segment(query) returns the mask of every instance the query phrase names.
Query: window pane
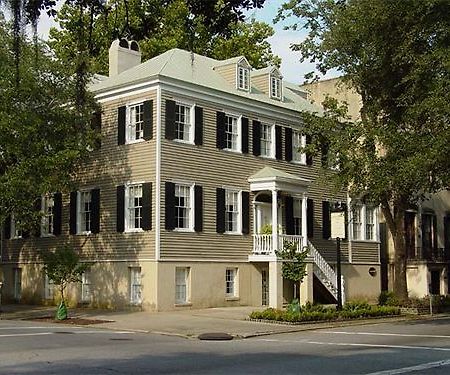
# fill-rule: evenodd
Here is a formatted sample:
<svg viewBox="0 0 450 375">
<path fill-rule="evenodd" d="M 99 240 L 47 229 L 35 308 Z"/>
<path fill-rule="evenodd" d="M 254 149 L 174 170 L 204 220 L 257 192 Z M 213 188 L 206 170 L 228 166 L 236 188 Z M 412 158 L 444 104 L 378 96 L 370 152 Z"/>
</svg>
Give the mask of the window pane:
<svg viewBox="0 0 450 375">
<path fill-rule="evenodd" d="M 186 303 L 188 300 L 188 279 L 189 269 L 187 268 L 176 268 L 175 281 L 175 299 L 176 303 Z"/>
<path fill-rule="evenodd" d="M 191 123 L 191 108 L 188 106 L 180 104 L 176 104 L 175 130 L 175 139 L 186 141 L 190 141 Z"/>
<path fill-rule="evenodd" d="M 186 185 L 175 185 L 175 212 L 176 228 L 182 228 L 186 229 L 190 228 L 190 220 L 191 202 L 190 197 L 191 187 Z"/>
<path fill-rule="evenodd" d="M 272 155 L 272 126 L 263 124 L 261 126 L 261 155 L 271 157 Z"/>
<path fill-rule="evenodd" d="M 238 120 L 236 117 L 230 116 L 226 116 L 225 119 L 225 126 L 226 144 L 226 148 L 232 150 L 238 150 Z"/>
<path fill-rule="evenodd" d="M 231 191 L 226 191 L 225 208 L 225 227 L 227 232 L 238 232 L 239 204 L 239 193 Z"/>
<path fill-rule="evenodd" d="M 358 205 L 355 205 L 352 209 L 352 218 L 353 222 L 352 226 L 353 230 L 353 239 L 362 239 L 362 235 L 361 230 L 362 223 L 361 212 L 362 206 Z"/>
<path fill-rule="evenodd" d="M 127 130 L 128 140 L 133 141 L 138 140 L 143 138 L 143 103 L 138 104 L 129 107 L 129 118 Z"/>
<path fill-rule="evenodd" d="M 85 192 L 80 192 L 80 213 L 79 211 L 80 219 L 80 231 L 83 232 L 90 232 L 91 228 L 91 194 L 90 190 Z"/>
<path fill-rule="evenodd" d="M 128 191 L 128 229 L 134 229 L 141 228 L 142 216 L 142 185 L 142 184 L 129 186 Z"/>
</svg>

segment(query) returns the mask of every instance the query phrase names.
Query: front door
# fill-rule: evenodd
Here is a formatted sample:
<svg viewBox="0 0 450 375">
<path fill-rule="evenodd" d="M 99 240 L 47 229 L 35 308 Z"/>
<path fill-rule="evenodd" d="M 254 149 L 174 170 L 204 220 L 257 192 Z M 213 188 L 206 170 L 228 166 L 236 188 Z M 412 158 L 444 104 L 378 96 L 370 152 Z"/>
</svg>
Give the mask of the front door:
<svg viewBox="0 0 450 375">
<path fill-rule="evenodd" d="M 434 295 L 440 295 L 440 273 L 442 273 L 438 270 L 433 270 L 430 272 L 431 274 L 430 293 Z"/>
</svg>

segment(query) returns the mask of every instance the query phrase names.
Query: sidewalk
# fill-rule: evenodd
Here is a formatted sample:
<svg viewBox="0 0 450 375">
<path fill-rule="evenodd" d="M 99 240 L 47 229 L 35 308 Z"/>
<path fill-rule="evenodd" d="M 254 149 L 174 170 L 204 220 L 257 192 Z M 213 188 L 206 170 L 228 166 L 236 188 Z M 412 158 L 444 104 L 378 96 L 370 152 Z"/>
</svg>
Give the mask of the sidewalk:
<svg viewBox="0 0 450 375">
<path fill-rule="evenodd" d="M 405 317 L 388 318 L 339 322 L 306 323 L 299 325 L 290 325 L 250 321 L 246 320 L 251 311 L 262 308 L 246 306 L 245 307 L 230 307 L 164 312 L 139 312 L 98 310 L 77 308 L 69 310 L 69 316 L 90 319 L 108 320 L 107 323 L 96 324 L 95 328 L 102 328 L 179 336 L 189 338 L 195 337 L 203 333 L 211 333 L 224 332 L 239 338 L 246 338 L 258 336 L 344 326 L 353 325 L 370 324 L 410 319 Z M 5 305 L 1 306 L 0 320 L 24 320 L 54 315 L 55 307 L 15 305 Z"/>
</svg>

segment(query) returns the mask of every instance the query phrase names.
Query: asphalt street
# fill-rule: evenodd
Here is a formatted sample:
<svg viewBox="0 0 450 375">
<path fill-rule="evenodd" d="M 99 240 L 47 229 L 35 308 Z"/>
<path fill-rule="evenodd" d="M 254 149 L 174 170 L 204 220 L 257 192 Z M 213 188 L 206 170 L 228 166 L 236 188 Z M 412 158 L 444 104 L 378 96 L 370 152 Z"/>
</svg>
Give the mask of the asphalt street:
<svg viewBox="0 0 450 375">
<path fill-rule="evenodd" d="M 374 324 L 265 336 L 221 342 L 202 341 L 194 339 L 95 328 L 95 326 L 81 327 L 20 321 L 0 321 L 0 374 L 378 374 L 450 374 L 450 317 L 435 320 Z"/>
</svg>

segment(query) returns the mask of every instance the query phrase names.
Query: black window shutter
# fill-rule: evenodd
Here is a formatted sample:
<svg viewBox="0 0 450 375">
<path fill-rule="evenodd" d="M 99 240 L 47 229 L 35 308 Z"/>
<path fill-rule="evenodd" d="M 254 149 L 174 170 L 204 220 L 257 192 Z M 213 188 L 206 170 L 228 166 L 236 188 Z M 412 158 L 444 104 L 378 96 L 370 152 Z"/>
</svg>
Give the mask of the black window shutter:
<svg viewBox="0 0 450 375">
<path fill-rule="evenodd" d="M 445 254 L 448 258 L 450 255 L 450 216 L 448 213 L 444 218 L 444 242 Z"/>
<path fill-rule="evenodd" d="M 168 230 L 172 230 L 176 227 L 175 218 L 175 184 L 170 182 L 166 182 L 165 185 L 165 228 Z"/>
<path fill-rule="evenodd" d="M 93 115 L 91 119 L 91 129 L 96 133 L 95 136 L 96 136 L 94 145 L 95 149 L 99 149 L 101 146 L 101 134 L 102 120 L 102 116 L 101 111 L 96 111 Z"/>
<path fill-rule="evenodd" d="M 126 107 L 122 106 L 118 108 L 118 145 L 122 145 L 125 144 L 125 140 L 126 122 Z"/>
<path fill-rule="evenodd" d="M 9 216 L 5 219 L 4 226 L 4 238 L 6 239 L 10 239 L 11 237 L 11 216 Z"/>
<path fill-rule="evenodd" d="M 69 221 L 69 233 L 72 234 L 76 234 L 77 232 L 77 199 L 78 195 L 76 191 L 74 191 L 70 193 L 70 200 Z"/>
<path fill-rule="evenodd" d="M 261 151 L 261 143 L 260 145 L 261 139 L 261 123 L 258 121 L 254 120 L 253 123 L 253 155 L 258 156 L 260 155 Z"/>
<path fill-rule="evenodd" d="M 309 238 L 313 238 L 314 232 L 314 202 L 313 200 L 308 198 L 307 201 L 307 237 Z"/>
<path fill-rule="evenodd" d="M 342 204 L 342 208 L 344 211 L 345 231 L 345 238 L 347 241 L 348 237 L 348 208 L 346 203 Z"/>
<path fill-rule="evenodd" d="M 194 141 L 195 145 L 202 145 L 203 143 L 203 108 L 201 107 L 195 106 L 195 130 Z"/>
<path fill-rule="evenodd" d="M 125 186 L 123 185 L 119 185 L 116 189 L 116 222 L 116 226 L 117 232 L 121 233 L 125 231 Z"/>
<path fill-rule="evenodd" d="M 91 216 L 91 225 L 90 229 L 92 233 L 99 233 L 100 231 L 100 189 L 94 189 L 92 190 L 91 191 L 91 206 L 92 204 L 91 211 L 92 211 Z"/>
<path fill-rule="evenodd" d="M 225 190 L 221 188 L 217 188 L 216 191 L 216 229 L 217 233 L 224 233 L 225 231 Z"/>
<path fill-rule="evenodd" d="M 282 127 L 277 125 L 275 127 L 275 156 L 277 160 L 282 160 Z"/>
<path fill-rule="evenodd" d="M 202 186 L 198 185 L 194 185 L 194 202 L 195 206 L 194 211 L 194 230 L 197 232 L 201 232 L 203 229 L 203 191 Z"/>
<path fill-rule="evenodd" d="M 241 149 L 242 153 L 248 153 L 249 151 L 249 122 L 248 118 L 242 117 L 241 120 Z"/>
<path fill-rule="evenodd" d="M 226 147 L 225 130 L 225 113 L 221 112 L 217 112 L 216 115 L 216 147 L 219 149 L 223 149 Z"/>
<path fill-rule="evenodd" d="M 311 154 L 309 153 L 307 153 L 306 156 L 306 164 L 310 166 L 311 166 L 313 162 L 313 158 Z M 311 143 L 312 139 L 310 135 L 306 135 L 306 145 L 312 144 Z"/>
<path fill-rule="evenodd" d="M 171 140 L 175 139 L 175 125 L 176 109 L 176 105 L 175 101 L 169 100 L 167 98 L 166 102 L 165 111 L 165 138 Z"/>
<path fill-rule="evenodd" d="M 153 138 L 153 100 L 148 100 L 143 102 L 143 136 L 144 140 L 149 140 Z"/>
<path fill-rule="evenodd" d="M 288 161 L 292 161 L 293 156 L 292 151 L 292 136 L 293 132 L 291 128 L 285 128 L 285 160 Z"/>
<path fill-rule="evenodd" d="M 41 234 L 41 226 L 42 220 L 37 220 L 39 221 L 34 222 L 32 226 L 32 235 L 38 238 Z M 34 204 L 34 211 L 38 214 L 40 214 L 42 209 L 42 197 L 39 197 L 35 199 Z M 53 216 L 54 218 L 53 225 L 55 225 L 55 221 L 54 208 L 53 206 Z"/>
<path fill-rule="evenodd" d="M 329 143 L 327 142 L 323 142 L 321 146 L 321 165 L 323 168 L 327 168 L 328 166 L 329 148 Z"/>
<path fill-rule="evenodd" d="M 432 248 L 435 249 L 437 248 L 437 219 L 436 215 L 433 215 L 432 217 L 433 235 L 433 241 Z"/>
<path fill-rule="evenodd" d="M 245 234 L 249 234 L 250 232 L 250 197 L 249 192 L 242 191 L 244 192 L 240 193 L 242 194 L 241 198 L 242 202 L 242 233 Z"/>
<path fill-rule="evenodd" d="M 143 230 L 152 230 L 152 183 L 142 183 L 142 217 L 141 226 Z"/>
<path fill-rule="evenodd" d="M 53 228 L 53 234 L 56 236 L 61 234 L 62 228 L 62 194 L 58 192 L 59 193 L 55 193 L 53 197 L 54 201 L 53 212 L 53 221 L 54 219 Z"/>
<path fill-rule="evenodd" d="M 331 225 L 330 202 L 326 201 L 322 201 L 322 228 L 323 238 L 328 240 L 331 236 Z"/>
<path fill-rule="evenodd" d="M 294 210 L 294 203 L 293 205 L 294 200 L 292 196 L 286 196 L 285 199 L 285 218 L 286 230 L 286 234 L 290 235 L 294 235 L 295 231 L 294 226 L 294 213 L 293 208 Z"/>
</svg>

